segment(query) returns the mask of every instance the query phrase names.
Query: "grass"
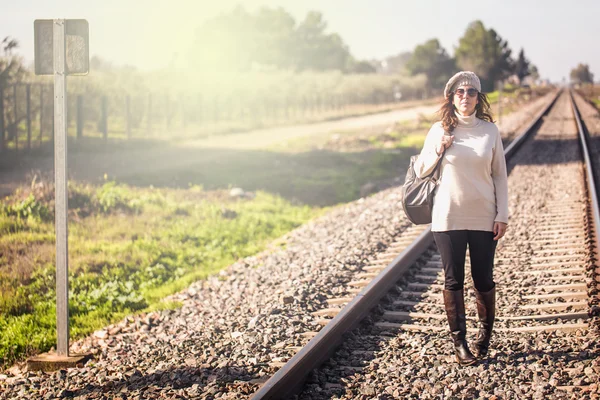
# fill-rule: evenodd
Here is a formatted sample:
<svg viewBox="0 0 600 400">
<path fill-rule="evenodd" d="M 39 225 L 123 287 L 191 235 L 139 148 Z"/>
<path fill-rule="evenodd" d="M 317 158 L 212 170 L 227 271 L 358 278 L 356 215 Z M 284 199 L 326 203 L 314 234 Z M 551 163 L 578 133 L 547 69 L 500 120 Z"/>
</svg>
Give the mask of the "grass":
<svg viewBox="0 0 600 400">
<path fill-rule="evenodd" d="M 490 103 L 492 111 L 496 120 L 498 119 L 499 103 L 500 98 L 502 101 L 501 113 L 504 115 L 513 111 L 518 107 L 520 102 L 528 102 L 532 97 L 532 90 L 520 88 L 516 86 L 507 84 L 503 89 L 502 94 L 497 90 L 486 94 Z M 536 91 L 541 91 L 537 88 Z"/>
<path fill-rule="evenodd" d="M 588 100 L 593 106 L 600 110 L 600 85 L 592 85 L 588 83 L 584 84 L 576 85 L 575 88 L 576 92 L 584 98 Z"/>
<path fill-rule="evenodd" d="M 353 157 L 350 153 L 356 155 L 366 151 L 391 149 L 406 150 L 406 152 L 416 152 L 422 147 L 426 135 L 435 119 L 421 115 L 416 120 L 400 121 L 387 128 L 382 127 L 359 132 L 351 130 L 347 131 L 339 131 L 302 137 L 284 142 L 270 147 L 271 150 L 277 151 L 289 154 L 301 154 L 313 151 L 334 151 L 345 155 L 349 158 Z M 386 154 L 385 151 L 379 153 Z"/>
<path fill-rule="evenodd" d="M 163 303 L 162 298 L 216 272 L 239 259 L 262 251 L 269 242 L 321 213 L 323 209 L 301 205 L 293 205 L 280 197 L 259 191 L 253 199 L 230 199 L 226 190 L 209 192 L 196 188 L 185 190 L 140 189 L 108 182 L 99 187 L 70 184 L 70 224 L 69 228 L 70 332 L 73 338 L 81 337 L 130 313 L 175 307 L 177 303 Z M 0 214 L 0 364 L 5 366 L 27 355 L 48 350 L 55 342 L 55 294 L 54 241 L 50 187 L 19 192 L 5 201 Z"/>
</svg>

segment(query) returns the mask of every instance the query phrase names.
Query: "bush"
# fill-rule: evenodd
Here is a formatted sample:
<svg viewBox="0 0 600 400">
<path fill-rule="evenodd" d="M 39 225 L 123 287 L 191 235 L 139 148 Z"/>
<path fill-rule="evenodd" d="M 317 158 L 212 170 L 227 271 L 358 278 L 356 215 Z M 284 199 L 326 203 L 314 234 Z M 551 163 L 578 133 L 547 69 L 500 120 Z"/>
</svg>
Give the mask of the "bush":
<svg viewBox="0 0 600 400">
<path fill-rule="evenodd" d="M 114 182 L 107 182 L 96 192 L 96 198 L 99 210 L 103 213 L 106 214 L 116 210 L 128 212 L 138 212 L 141 208 L 141 204 L 138 202 L 133 202 L 133 197 L 129 191 L 123 185 L 118 185 Z"/>
<path fill-rule="evenodd" d="M 52 219 L 53 215 L 47 206 L 37 201 L 32 192 L 26 198 L 19 202 L 12 204 L 2 204 L 2 214 L 8 217 L 13 217 L 19 220 L 24 220 L 31 219 L 43 221 L 48 221 Z"/>
</svg>

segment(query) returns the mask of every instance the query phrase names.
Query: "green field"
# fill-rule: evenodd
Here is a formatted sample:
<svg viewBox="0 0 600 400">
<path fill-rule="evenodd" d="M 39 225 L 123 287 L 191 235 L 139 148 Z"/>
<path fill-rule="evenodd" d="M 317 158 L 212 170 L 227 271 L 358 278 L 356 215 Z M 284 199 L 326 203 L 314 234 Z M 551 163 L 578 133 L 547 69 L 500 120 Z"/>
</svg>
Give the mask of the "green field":
<svg viewBox="0 0 600 400">
<path fill-rule="evenodd" d="M 279 197 L 258 191 L 253 199 L 230 199 L 227 190 L 207 192 L 198 187 L 182 190 L 138 189 L 108 182 L 99 187 L 70 184 L 70 222 L 69 229 L 71 334 L 75 339 L 133 312 L 177 306 L 160 302 L 162 298 L 187 286 L 193 281 L 218 271 L 236 260 L 260 252 L 271 241 L 324 211 L 315 207 L 295 205 Z M 3 204 L 0 216 L 0 290 L 0 361 L 5 365 L 24 355 L 49 349 L 55 342 L 55 299 L 54 242 L 51 187 L 37 184 L 35 190 L 17 194 Z"/>
</svg>

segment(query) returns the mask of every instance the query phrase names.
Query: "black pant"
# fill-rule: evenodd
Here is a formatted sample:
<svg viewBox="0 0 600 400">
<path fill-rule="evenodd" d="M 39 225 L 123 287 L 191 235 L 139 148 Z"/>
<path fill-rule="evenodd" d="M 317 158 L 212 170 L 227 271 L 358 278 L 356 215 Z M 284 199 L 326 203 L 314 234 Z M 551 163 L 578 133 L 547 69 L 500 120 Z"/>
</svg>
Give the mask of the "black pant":
<svg viewBox="0 0 600 400">
<path fill-rule="evenodd" d="M 452 230 L 454 231 L 432 232 L 437 246 L 440 253 L 445 276 L 445 283 L 444 288 L 447 290 L 461 290 L 464 286 L 464 268 L 467 245 L 468 244 L 470 253 L 471 263 L 471 273 L 475 288 L 481 292 L 487 292 L 495 287 L 495 283 L 493 280 L 493 265 L 495 252 L 497 241 L 493 239 L 494 235 L 493 232 L 484 231 L 462 230 Z"/>
</svg>

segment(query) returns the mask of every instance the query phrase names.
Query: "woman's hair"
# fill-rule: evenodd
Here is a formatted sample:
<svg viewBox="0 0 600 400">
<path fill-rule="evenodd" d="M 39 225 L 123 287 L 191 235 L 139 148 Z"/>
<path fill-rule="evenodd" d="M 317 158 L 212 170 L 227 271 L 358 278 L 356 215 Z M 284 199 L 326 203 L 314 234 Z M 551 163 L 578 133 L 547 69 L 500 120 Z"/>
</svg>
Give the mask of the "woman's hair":
<svg viewBox="0 0 600 400">
<path fill-rule="evenodd" d="M 438 114 L 441 120 L 444 131 L 452 133 L 458 124 L 458 118 L 457 118 L 453 101 L 454 92 L 450 92 L 438 111 Z M 475 113 L 477 118 L 490 122 L 494 122 L 492 117 L 490 104 L 486 94 L 478 91 L 478 102 L 475 108 Z"/>
</svg>

